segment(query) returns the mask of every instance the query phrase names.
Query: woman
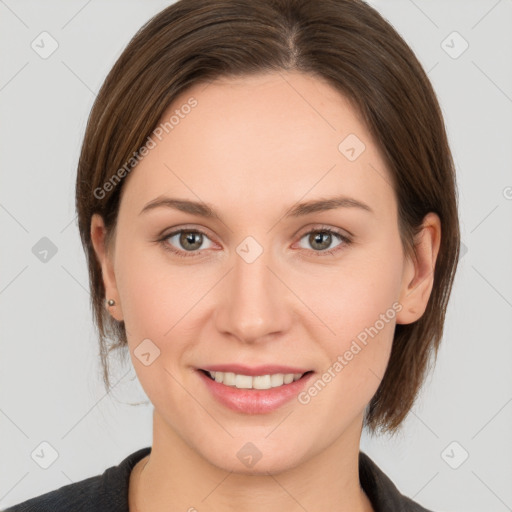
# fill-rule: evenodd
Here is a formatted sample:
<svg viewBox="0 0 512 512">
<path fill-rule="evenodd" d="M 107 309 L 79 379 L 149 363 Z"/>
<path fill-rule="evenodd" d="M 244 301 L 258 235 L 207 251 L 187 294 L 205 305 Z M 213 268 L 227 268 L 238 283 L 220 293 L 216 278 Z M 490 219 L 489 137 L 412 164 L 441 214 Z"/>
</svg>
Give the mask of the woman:
<svg viewBox="0 0 512 512">
<path fill-rule="evenodd" d="M 127 346 L 140 383 L 154 406 L 152 446 L 140 449 L 104 473 L 34 498 L 7 510 L 170 511 L 286 510 L 375 511 L 426 511 L 421 505 L 404 496 L 369 457 L 359 450 L 361 430 L 396 432 L 411 409 L 442 336 L 445 313 L 458 260 L 460 242 L 455 173 L 438 100 L 422 68 L 407 44 L 373 8 L 357 0 L 222 0 L 180 0 L 154 17 L 135 35 L 107 77 L 91 112 L 77 169 L 76 202 L 80 232 L 88 259 L 93 309 L 98 328 L 105 383 L 109 387 L 108 354 Z"/>
</svg>

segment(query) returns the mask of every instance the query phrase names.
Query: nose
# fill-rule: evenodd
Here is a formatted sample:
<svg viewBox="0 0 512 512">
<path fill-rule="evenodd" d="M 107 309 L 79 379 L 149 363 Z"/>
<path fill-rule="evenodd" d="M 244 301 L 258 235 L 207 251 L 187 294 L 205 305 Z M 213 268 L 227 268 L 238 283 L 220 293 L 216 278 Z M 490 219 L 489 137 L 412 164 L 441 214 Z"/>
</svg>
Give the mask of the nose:
<svg viewBox="0 0 512 512">
<path fill-rule="evenodd" d="M 293 314 L 293 294 L 286 286 L 286 279 L 278 263 L 272 258 L 269 250 L 264 250 L 253 262 L 242 251 L 233 255 L 233 264 L 232 269 L 225 278 L 223 285 L 219 291 L 220 298 L 215 313 L 216 328 L 224 335 L 230 335 L 242 342 L 249 343 L 263 342 L 287 332 L 291 326 Z"/>
</svg>

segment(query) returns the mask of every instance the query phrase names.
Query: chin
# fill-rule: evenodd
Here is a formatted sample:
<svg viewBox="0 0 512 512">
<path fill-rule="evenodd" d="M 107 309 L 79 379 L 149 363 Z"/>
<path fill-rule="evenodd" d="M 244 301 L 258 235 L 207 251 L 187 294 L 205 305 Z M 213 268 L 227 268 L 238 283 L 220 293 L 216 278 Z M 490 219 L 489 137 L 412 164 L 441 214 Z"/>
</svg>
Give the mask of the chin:
<svg viewBox="0 0 512 512">
<path fill-rule="evenodd" d="M 266 456 L 264 448 L 260 450 L 251 441 L 243 444 L 240 448 L 233 449 L 235 457 L 227 457 L 225 452 L 219 452 L 211 453 L 203 457 L 211 464 L 225 471 L 240 475 L 265 476 L 269 474 L 278 474 L 294 468 L 299 464 L 301 458 L 296 449 L 290 448 L 288 452 L 281 450 L 277 451 L 269 448 Z"/>
</svg>

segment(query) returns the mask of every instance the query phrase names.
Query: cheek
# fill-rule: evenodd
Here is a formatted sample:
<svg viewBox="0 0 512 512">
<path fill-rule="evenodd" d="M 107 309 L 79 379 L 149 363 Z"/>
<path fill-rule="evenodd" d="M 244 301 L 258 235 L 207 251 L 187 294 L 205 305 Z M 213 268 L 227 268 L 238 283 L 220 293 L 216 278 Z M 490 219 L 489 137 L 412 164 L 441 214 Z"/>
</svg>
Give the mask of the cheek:
<svg viewBox="0 0 512 512">
<path fill-rule="evenodd" d="M 182 380 L 179 366 L 185 351 L 190 347 L 186 344 L 190 337 L 187 333 L 194 311 L 193 307 L 201 297 L 202 288 L 198 286 L 196 279 L 190 279 L 190 271 L 173 267 L 158 250 L 145 248 L 119 246 L 121 256 L 117 264 L 116 277 L 118 284 L 131 359 L 139 381 L 152 403 L 159 408 L 184 411 L 190 398 L 176 382 Z"/>
<path fill-rule="evenodd" d="M 142 385 L 151 398 L 157 400 L 163 388 L 160 384 L 167 381 L 172 388 L 175 382 L 170 374 L 178 377 L 183 370 L 180 365 L 189 363 L 190 354 L 194 352 L 201 339 L 199 334 L 204 320 L 203 299 L 208 290 L 213 288 L 218 277 L 206 266 L 179 266 L 169 261 L 163 249 L 133 245 L 125 248 L 121 243 L 119 247 L 121 256 L 117 264 L 116 278 L 122 302 L 122 308 L 132 362 Z M 138 358 L 144 347 L 148 347 L 150 353 L 159 355 L 150 366 L 145 366 Z"/>
<path fill-rule="evenodd" d="M 387 320 L 394 320 L 399 306 L 397 302 L 401 287 L 402 263 L 399 249 L 393 244 L 380 244 L 369 250 L 347 253 L 347 258 L 342 259 L 338 267 L 332 266 L 327 272 L 324 268 L 312 274 L 306 274 L 296 278 L 297 295 L 305 297 L 305 301 L 310 308 L 324 324 L 324 332 L 332 334 L 333 348 L 343 349 L 348 341 L 375 325 L 389 336 L 389 321 L 382 326 L 381 315 L 385 315 Z"/>
<path fill-rule="evenodd" d="M 163 339 L 168 332 L 185 312 L 185 303 L 194 297 L 194 280 L 190 280 L 190 273 L 178 268 L 167 261 L 164 250 L 147 242 L 132 243 L 122 240 L 118 248 L 119 254 L 116 264 L 116 279 L 122 302 L 122 310 L 126 327 L 135 342 L 135 338 L 148 338 Z"/>
<path fill-rule="evenodd" d="M 316 281 L 317 286 L 308 288 L 316 291 L 309 295 L 309 304 L 328 329 L 322 327 L 322 331 L 327 333 L 322 339 L 323 350 L 327 357 L 325 373 L 319 377 L 333 390 L 323 396 L 325 400 L 338 400 L 341 393 L 345 405 L 351 409 L 363 408 L 376 391 L 389 361 L 397 315 L 402 307 L 398 301 L 401 284 L 402 264 L 399 245 L 390 243 L 380 245 L 378 250 L 369 252 L 365 255 L 360 255 L 345 266 L 341 267 L 339 273 L 333 273 L 321 282 Z M 318 320 L 310 330 L 311 339 L 318 339 Z M 323 384 L 319 383 L 317 387 L 321 388 Z"/>
</svg>

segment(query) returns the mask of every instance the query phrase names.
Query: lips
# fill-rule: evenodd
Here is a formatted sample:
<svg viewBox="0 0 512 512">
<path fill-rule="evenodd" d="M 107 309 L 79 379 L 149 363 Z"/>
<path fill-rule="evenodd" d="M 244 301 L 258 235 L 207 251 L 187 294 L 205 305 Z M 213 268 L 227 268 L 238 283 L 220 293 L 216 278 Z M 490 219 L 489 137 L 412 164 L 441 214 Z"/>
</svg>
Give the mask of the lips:
<svg viewBox="0 0 512 512">
<path fill-rule="evenodd" d="M 251 366 L 235 363 L 210 365 L 196 368 L 196 372 L 214 399 L 224 406 L 239 413 L 252 414 L 263 414 L 275 411 L 298 395 L 307 383 L 312 379 L 315 372 L 309 368 L 274 364 Z"/>
<path fill-rule="evenodd" d="M 220 364 L 218 365 L 209 365 L 197 369 L 213 372 L 219 371 L 224 373 L 228 372 L 250 376 L 257 376 L 277 374 L 303 374 L 309 371 L 313 371 L 309 368 L 304 368 L 281 365 L 269 364 L 271 365 L 262 365 L 251 367 L 239 364 Z"/>
</svg>

